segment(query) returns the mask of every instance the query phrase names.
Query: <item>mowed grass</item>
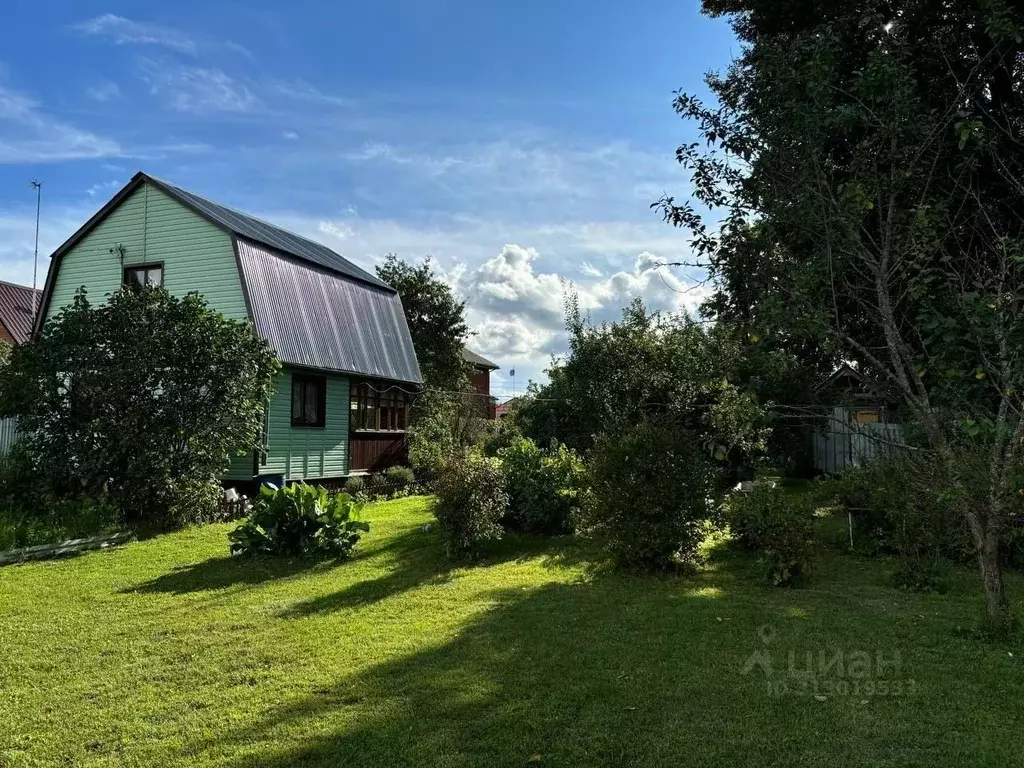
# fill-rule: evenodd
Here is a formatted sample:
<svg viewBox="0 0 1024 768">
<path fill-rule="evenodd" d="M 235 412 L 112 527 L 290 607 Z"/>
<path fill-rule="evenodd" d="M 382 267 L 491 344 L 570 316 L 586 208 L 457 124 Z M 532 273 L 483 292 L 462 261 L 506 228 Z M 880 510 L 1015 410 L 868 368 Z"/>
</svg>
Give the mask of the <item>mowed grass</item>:
<svg viewBox="0 0 1024 768">
<path fill-rule="evenodd" d="M 450 567 L 444 562 L 426 498 L 414 498 L 371 507 L 372 531 L 352 561 L 318 565 L 233 559 L 227 556 L 227 524 L 203 527 L 73 559 L 0 569 L 0 766 L 578 766 L 1024 765 L 1024 678 L 1018 644 L 990 644 L 974 635 L 980 605 L 972 573 L 958 574 L 948 595 L 911 595 L 890 587 L 886 563 L 824 553 L 812 587 L 787 591 L 760 586 L 749 560 L 719 555 L 698 577 L 643 577 L 611 572 L 578 543 L 521 538 L 506 539 L 477 567 Z M 827 669 L 812 683 L 788 676 L 790 651 L 798 670 L 806 669 L 806 654 L 854 661 L 882 653 L 883 669 Z M 773 662 L 771 676 L 750 658 L 759 651 Z M 790 686 L 788 694 L 770 693 L 768 682 Z M 1012 577 L 1011 594 L 1021 601 L 1021 579 Z"/>
</svg>

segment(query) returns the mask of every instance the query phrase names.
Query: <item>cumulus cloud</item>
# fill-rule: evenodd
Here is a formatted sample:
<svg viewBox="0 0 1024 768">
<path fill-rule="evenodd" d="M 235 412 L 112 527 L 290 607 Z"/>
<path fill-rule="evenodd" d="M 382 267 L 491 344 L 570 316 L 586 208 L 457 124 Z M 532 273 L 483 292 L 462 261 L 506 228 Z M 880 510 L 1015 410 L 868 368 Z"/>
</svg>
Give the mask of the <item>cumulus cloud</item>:
<svg viewBox="0 0 1024 768">
<path fill-rule="evenodd" d="M 492 354 L 507 360 L 530 360 L 551 345 L 557 334 L 553 331 L 530 324 L 518 316 L 508 318 L 488 318 L 477 323 L 474 329 L 475 333 L 470 344 L 485 354 Z"/>
<path fill-rule="evenodd" d="M 573 283 L 555 272 L 543 270 L 544 259 L 537 249 L 509 243 L 494 257 L 475 267 L 464 266 L 455 287 L 467 300 L 467 317 L 476 334 L 472 346 L 504 367 L 519 367 L 527 377 L 537 378 L 553 356 L 565 353 L 567 346 L 564 325 L 564 298 L 569 290 L 576 295 L 580 307 L 595 323 L 619 319 L 623 306 L 640 297 L 651 310 L 693 313 L 706 295 L 708 289 L 673 272 L 653 253 L 643 252 L 635 256 L 632 267 L 604 276 L 592 274 Z"/>
<path fill-rule="evenodd" d="M 503 247 L 498 255 L 465 274 L 460 287 L 473 307 L 485 312 L 529 318 L 536 323 L 551 327 L 560 325 L 563 312 L 564 281 L 555 273 L 536 273 L 534 267 L 539 255 L 537 250 L 509 243 Z"/>
<path fill-rule="evenodd" d="M 643 252 L 636 257 L 632 270 L 618 272 L 592 285 L 593 298 L 596 305 L 603 310 L 595 319 L 604 320 L 614 319 L 618 312 L 609 315 L 608 308 L 620 308 L 636 298 L 642 298 L 651 309 L 674 312 L 695 312 L 711 290 L 699 281 L 688 281 L 671 269 L 664 266 L 664 260 L 649 252 Z"/>
</svg>

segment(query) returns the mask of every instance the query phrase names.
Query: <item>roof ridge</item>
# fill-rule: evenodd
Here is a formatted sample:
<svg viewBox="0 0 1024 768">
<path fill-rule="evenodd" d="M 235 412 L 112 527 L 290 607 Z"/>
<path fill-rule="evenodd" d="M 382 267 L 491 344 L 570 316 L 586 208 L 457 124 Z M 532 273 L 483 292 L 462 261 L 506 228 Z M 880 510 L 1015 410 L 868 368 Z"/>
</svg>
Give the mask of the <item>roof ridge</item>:
<svg viewBox="0 0 1024 768">
<path fill-rule="evenodd" d="M 266 220 L 203 196 L 171 182 L 140 171 L 139 175 L 146 180 L 150 181 L 182 203 L 236 235 L 277 250 L 300 260 L 316 264 L 333 272 L 391 291 L 396 291 L 368 270 L 361 267 L 329 246 Z M 288 238 L 295 240 L 300 248 L 289 247 Z M 268 232 L 260 234 L 259 228 L 265 228 Z"/>
<path fill-rule="evenodd" d="M 269 227 L 283 231 L 312 244 L 328 248 L 326 245 L 298 233 L 275 224 L 268 220 L 226 204 L 217 201 L 205 196 L 179 186 L 173 182 L 144 173 L 148 179 L 162 185 L 167 186 L 201 199 L 245 218 L 252 219 Z M 339 257 L 348 259 L 338 253 Z"/>
</svg>

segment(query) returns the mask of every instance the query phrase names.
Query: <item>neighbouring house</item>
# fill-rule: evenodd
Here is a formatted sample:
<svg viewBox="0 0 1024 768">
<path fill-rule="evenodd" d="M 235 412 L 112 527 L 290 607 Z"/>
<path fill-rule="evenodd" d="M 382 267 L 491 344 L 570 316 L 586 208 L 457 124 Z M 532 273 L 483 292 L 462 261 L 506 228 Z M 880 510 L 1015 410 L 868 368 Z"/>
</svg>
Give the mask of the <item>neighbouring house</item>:
<svg viewBox="0 0 1024 768">
<path fill-rule="evenodd" d="M 0 340 L 13 347 L 26 341 L 31 337 L 35 314 L 38 308 L 42 292 L 26 286 L 0 281 Z M 14 417 L 0 418 L 0 456 L 8 453 L 17 436 L 17 421 Z"/>
<path fill-rule="evenodd" d="M 0 340 L 12 346 L 23 343 L 31 337 L 35 315 L 42 293 L 29 287 L 3 281 L 0 281 Z"/>
<path fill-rule="evenodd" d="M 502 403 L 498 404 L 495 410 L 495 417 L 500 420 L 506 417 L 511 411 L 520 406 L 524 399 L 521 397 L 514 397 Z"/>
<path fill-rule="evenodd" d="M 497 399 L 490 394 L 490 372 L 496 370 L 501 367 L 467 348 L 463 348 L 463 355 L 465 360 L 472 365 L 471 384 L 486 411 L 487 418 L 492 420 L 496 418 L 496 409 Z"/>
<path fill-rule="evenodd" d="M 819 422 L 809 435 L 812 442 L 815 471 L 829 474 L 862 464 L 889 451 L 904 440 L 898 405 L 875 394 L 862 375 L 850 365 L 843 365 L 818 386 L 818 400 L 826 404 L 820 408 Z"/>
<path fill-rule="evenodd" d="M 329 248 L 140 172 L 52 255 L 36 330 L 84 286 L 94 301 L 132 283 L 162 285 L 173 294 L 201 293 L 210 306 L 228 318 L 248 321 L 272 345 L 283 365 L 266 412 L 262 450 L 234 460 L 226 481 L 248 481 L 265 476 L 291 480 L 326 480 L 383 469 L 406 459 L 410 398 L 421 386 L 421 374 L 399 297 L 395 290 Z"/>
</svg>

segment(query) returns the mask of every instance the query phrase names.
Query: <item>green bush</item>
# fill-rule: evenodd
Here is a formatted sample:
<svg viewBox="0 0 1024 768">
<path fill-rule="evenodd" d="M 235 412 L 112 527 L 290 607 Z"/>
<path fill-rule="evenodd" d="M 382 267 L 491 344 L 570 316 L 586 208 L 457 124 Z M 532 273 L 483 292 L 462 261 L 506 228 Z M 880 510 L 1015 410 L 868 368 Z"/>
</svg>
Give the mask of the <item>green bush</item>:
<svg viewBox="0 0 1024 768">
<path fill-rule="evenodd" d="M 364 476 L 366 493 L 369 498 L 374 499 L 385 497 L 388 491 L 387 479 L 383 473 L 376 473 Z"/>
<path fill-rule="evenodd" d="M 357 503 L 346 493 L 330 496 L 325 488 L 302 484 L 294 484 L 280 489 L 264 486 L 254 504 L 250 517 L 229 535 L 232 554 L 262 554 L 292 556 L 305 555 L 349 556 L 360 538 L 360 534 L 369 530 L 369 525 L 358 517 L 363 503 Z"/>
<path fill-rule="evenodd" d="M 211 519 L 216 513 L 221 477 L 228 469 L 233 456 L 250 453 L 259 443 L 266 405 L 280 365 L 271 346 L 245 321 L 227 320 L 196 293 L 176 298 L 162 288 L 117 291 L 92 305 L 83 288 L 47 322 L 39 335 L 14 349 L 8 364 L 0 367 L 0 411 L 18 416 L 22 440 L 35 468 L 34 481 L 56 497 L 74 500 L 84 493 L 94 498 L 106 497 L 116 504 L 128 522 L 146 528 L 174 528 Z"/>
<path fill-rule="evenodd" d="M 698 548 L 703 538 L 705 522 L 710 516 L 710 499 L 715 489 L 715 473 L 704 450 L 690 433 L 665 425 L 642 422 L 620 436 L 602 436 L 597 440 L 588 468 L 590 488 L 581 523 L 583 533 L 601 538 L 618 563 L 625 566 L 660 570 L 694 564 L 698 558 Z"/>
<path fill-rule="evenodd" d="M 813 550 L 813 506 L 803 497 L 797 497 L 781 488 L 759 482 L 751 492 L 736 491 L 727 498 L 724 507 L 733 537 L 750 550 L 759 553 L 765 568 L 766 579 L 775 586 L 796 586 L 809 580 Z"/>
<path fill-rule="evenodd" d="M 360 497 L 366 493 L 366 483 L 364 477 L 356 475 L 358 476 L 352 476 L 347 479 L 344 488 L 345 492 L 354 498 Z"/>
<path fill-rule="evenodd" d="M 384 472 L 385 482 L 394 494 L 405 493 L 415 482 L 415 476 L 413 471 L 410 467 L 397 465 L 390 467 Z"/>
<path fill-rule="evenodd" d="M 572 532 L 574 519 L 578 513 L 586 482 L 584 465 L 577 455 L 563 445 L 556 444 L 551 451 L 544 452 L 529 438 L 521 438 L 501 450 L 499 455 L 505 471 L 506 488 L 509 498 L 509 513 L 502 522 L 507 528 L 525 532 L 554 535 Z"/>
<path fill-rule="evenodd" d="M 27 509 L 43 507 L 47 490 L 46 485 L 38 480 L 39 471 L 24 441 L 16 440 L 6 454 L 0 456 L 0 508 L 7 509 L 19 507 Z"/>
<path fill-rule="evenodd" d="M 0 509 L 0 551 L 16 548 L 56 543 L 70 539 L 88 537 L 123 530 L 123 519 L 118 509 L 106 498 L 96 499 L 83 495 L 76 499 L 61 499 L 46 497 L 30 506 L 12 505 Z"/>
<path fill-rule="evenodd" d="M 973 548 L 968 534 L 950 498 L 943 490 L 946 484 L 931 461 L 917 460 L 906 454 L 897 454 L 845 472 L 833 481 L 836 497 L 841 506 L 852 513 L 856 547 L 870 554 L 895 554 L 902 562 L 895 576 L 897 585 L 918 591 L 943 591 L 949 560 L 964 562 L 972 557 Z"/>
<path fill-rule="evenodd" d="M 74 538 L 80 538 L 124 530 L 124 516 L 105 494 L 92 495 L 81 493 L 57 496 L 48 490 L 46 483 L 39 483 L 39 473 L 23 442 L 16 441 L 6 455 L 0 455 L 0 550 L 55 543 Z"/>
<path fill-rule="evenodd" d="M 435 500 L 434 512 L 449 557 L 474 557 L 479 555 L 483 545 L 502 536 L 502 529 L 499 522 L 507 512 L 508 502 L 501 463 L 497 459 L 484 457 L 478 452 L 472 451 L 465 455 L 456 457 L 449 461 L 434 483 Z"/>
<path fill-rule="evenodd" d="M 481 439 L 481 448 L 484 454 L 489 457 L 497 457 L 505 450 L 517 444 L 524 436 L 514 415 L 510 414 L 503 418 L 488 422 Z"/>
</svg>

